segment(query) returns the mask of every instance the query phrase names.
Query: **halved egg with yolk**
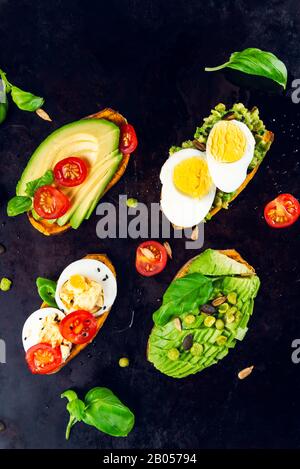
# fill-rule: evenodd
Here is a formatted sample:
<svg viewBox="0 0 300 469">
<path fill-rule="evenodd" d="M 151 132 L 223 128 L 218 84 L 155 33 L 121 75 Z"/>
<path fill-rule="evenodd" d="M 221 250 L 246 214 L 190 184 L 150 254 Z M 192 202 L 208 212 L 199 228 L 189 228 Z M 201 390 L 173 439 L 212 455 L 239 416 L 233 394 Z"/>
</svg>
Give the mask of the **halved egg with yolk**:
<svg viewBox="0 0 300 469">
<path fill-rule="evenodd" d="M 161 169 L 160 177 L 162 185 L 161 200 L 161 207 L 163 212 L 170 222 L 178 226 L 185 228 L 195 226 L 203 220 L 211 208 L 215 196 L 216 188 L 210 174 L 205 153 L 194 149 L 183 149 L 170 156 Z"/>
<path fill-rule="evenodd" d="M 233 192 L 242 184 L 247 176 L 247 170 L 254 154 L 255 140 L 249 128 L 244 123 L 235 120 L 225 121 L 221 120 L 214 125 L 208 137 L 206 148 L 207 162 L 211 176 L 216 186 L 221 190 L 225 192 Z"/>
</svg>

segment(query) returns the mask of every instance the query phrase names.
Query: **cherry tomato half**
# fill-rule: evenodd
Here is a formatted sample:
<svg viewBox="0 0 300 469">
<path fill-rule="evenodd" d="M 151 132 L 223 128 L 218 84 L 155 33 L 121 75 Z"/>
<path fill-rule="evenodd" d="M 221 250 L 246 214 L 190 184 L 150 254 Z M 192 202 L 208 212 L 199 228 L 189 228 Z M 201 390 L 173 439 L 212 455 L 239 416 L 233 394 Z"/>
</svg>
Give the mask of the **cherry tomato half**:
<svg viewBox="0 0 300 469">
<path fill-rule="evenodd" d="M 300 205 L 297 199 L 290 194 L 282 194 L 270 202 L 266 205 L 264 211 L 264 215 L 265 219 L 269 226 L 273 228 L 284 228 L 289 226 L 296 222 L 299 217 L 300 213 Z"/>
<path fill-rule="evenodd" d="M 70 207 L 70 201 L 61 191 L 54 187 L 48 185 L 44 185 L 35 191 L 33 204 L 35 210 L 39 216 L 45 219 L 56 219 L 60 217 L 65 214 Z"/>
<path fill-rule="evenodd" d="M 46 374 L 56 370 L 60 366 L 62 362 L 62 357 L 60 347 L 53 348 L 50 344 L 44 343 L 40 343 L 35 345 L 28 349 L 26 353 L 26 359 L 28 366 L 30 370 L 33 374 Z"/>
<path fill-rule="evenodd" d="M 135 130 L 133 126 L 129 124 L 124 124 L 121 128 L 120 143 L 120 147 L 119 145 L 120 151 L 124 154 L 129 154 L 135 151 L 136 148 L 138 144 L 137 136 Z"/>
<path fill-rule="evenodd" d="M 158 242 L 154 241 L 147 241 L 140 244 L 137 249 L 136 254 L 136 268 L 138 272 L 142 275 L 147 277 L 155 275 L 161 272 L 165 268 L 167 261 L 167 252 L 164 246 Z"/>
<path fill-rule="evenodd" d="M 60 323 L 60 331 L 63 337 L 74 344 L 83 344 L 89 342 L 93 339 L 96 334 L 97 330 L 97 321 L 95 317 L 89 312 L 84 310 L 78 310 L 71 313 L 64 317 Z"/>
<path fill-rule="evenodd" d="M 54 172 L 55 180 L 60 184 L 67 187 L 71 187 L 79 185 L 83 183 L 87 176 L 87 166 L 85 162 L 81 158 L 75 157 L 69 157 L 60 161 L 56 164 L 54 168 Z"/>
</svg>

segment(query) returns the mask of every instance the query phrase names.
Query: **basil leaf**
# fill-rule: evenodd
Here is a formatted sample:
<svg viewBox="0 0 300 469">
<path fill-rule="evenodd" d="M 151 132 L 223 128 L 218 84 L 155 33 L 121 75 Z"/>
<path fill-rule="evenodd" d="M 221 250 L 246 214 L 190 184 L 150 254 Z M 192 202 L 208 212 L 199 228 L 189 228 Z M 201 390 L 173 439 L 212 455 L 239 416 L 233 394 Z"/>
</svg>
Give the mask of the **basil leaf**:
<svg viewBox="0 0 300 469">
<path fill-rule="evenodd" d="M 72 390 L 68 390 L 61 394 L 61 398 L 67 398 L 68 400 L 67 409 L 70 415 L 69 421 L 66 430 L 65 436 L 67 440 L 69 439 L 70 435 L 71 429 L 77 422 L 82 420 L 83 414 L 84 414 L 85 406 L 84 402 L 79 399 L 78 398 L 76 393 Z"/>
<path fill-rule="evenodd" d="M 192 273 L 173 281 L 165 292 L 162 305 L 153 315 L 153 319 L 156 325 L 163 326 L 171 319 L 183 313 L 196 308 L 206 303 L 212 294 L 213 288 L 212 280 L 199 273 Z"/>
<path fill-rule="evenodd" d="M 287 70 L 285 64 L 273 54 L 269 52 L 263 51 L 257 48 L 248 48 L 242 51 L 232 53 L 228 61 L 221 65 L 211 68 L 206 66 L 205 71 L 215 71 L 223 69 L 227 67 L 233 69 L 252 75 L 261 76 L 273 80 L 285 89 L 287 82 Z"/>
<path fill-rule="evenodd" d="M 101 387 L 97 387 L 90 390 L 85 397 L 85 402 L 86 408 L 82 419 L 86 424 L 91 425 L 103 432 L 112 436 L 127 436 L 132 429 L 134 425 L 135 418 L 133 413 L 115 396 L 111 390 Z"/>
<path fill-rule="evenodd" d="M 77 394 L 72 390 L 68 390 L 61 394 L 62 398 L 66 397 L 68 400 L 67 409 L 70 414 L 70 417 L 66 431 L 66 439 L 69 438 L 71 428 L 76 422 L 81 421 L 98 429 L 103 432 L 113 436 L 127 436 L 133 427 L 135 418 L 133 414 L 108 388 L 94 387 L 86 394 L 84 402 L 77 398 Z"/>
<path fill-rule="evenodd" d="M 45 174 L 39 178 L 36 179 L 27 183 L 26 186 L 26 194 L 31 197 L 33 197 L 35 192 L 38 188 L 46 185 L 50 185 L 53 183 L 54 179 L 53 171 L 51 170 L 47 170 Z"/>
<path fill-rule="evenodd" d="M 31 209 L 32 205 L 32 200 L 30 197 L 22 196 L 15 196 L 8 202 L 7 209 L 7 215 L 10 216 L 14 216 L 27 212 Z"/>
<path fill-rule="evenodd" d="M 29 92 L 24 91 L 19 88 L 15 86 L 11 86 L 11 95 L 14 102 L 19 108 L 19 109 L 27 111 L 33 112 L 40 108 L 41 108 L 44 103 L 44 99 L 40 97 L 36 96 Z"/>
<path fill-rule="evenodd" d="M 38 290 L 39 295 L 43 301 L 47 303 L 50 306 L 56 308 L 58 307 L 55 298 L 56 289 L 57 285 L 57 282 L 45 278 L 39 277 L 38 277 L 36 281 L 36 283 Z"/>
</svg>

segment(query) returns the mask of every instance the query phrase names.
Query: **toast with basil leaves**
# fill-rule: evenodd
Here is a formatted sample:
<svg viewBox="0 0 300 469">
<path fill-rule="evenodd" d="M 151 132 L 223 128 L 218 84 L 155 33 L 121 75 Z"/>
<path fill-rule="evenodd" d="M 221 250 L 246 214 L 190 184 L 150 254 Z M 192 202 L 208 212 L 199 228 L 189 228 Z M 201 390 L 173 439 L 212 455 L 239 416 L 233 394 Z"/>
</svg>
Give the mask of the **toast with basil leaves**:
<svg viewBox="0 0 300 469">
<path fill-rule="evenodd" d="M 164 294 L 161 307 L 153 315 L 154 325 L 148 341 L 147 354 L 148 359 L 160 372 L 175 378 L 182 378 L 200 371 L 216 363 L 227 355 L 237 342 L 243 340 L 248 329 L 248 323 L 253 311 L 255 298 L 260 286 L 260 281 L 253 268 L 234 250 L 227 250 L 221 251 L 209 249 L 192 259 L 182 267 Z"/>
</svg>

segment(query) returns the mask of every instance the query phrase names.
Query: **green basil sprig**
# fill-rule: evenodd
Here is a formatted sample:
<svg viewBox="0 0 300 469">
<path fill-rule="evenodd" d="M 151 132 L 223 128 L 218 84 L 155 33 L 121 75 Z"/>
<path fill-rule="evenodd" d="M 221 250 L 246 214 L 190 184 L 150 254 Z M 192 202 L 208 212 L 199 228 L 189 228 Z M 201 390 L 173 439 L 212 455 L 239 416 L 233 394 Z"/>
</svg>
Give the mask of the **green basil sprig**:
<svg viewBox="0 0 300 469">
<path fill-rule="evenodd" d="M 30 197 L 24 196 L 16 196 L 9 200 L 7 207 L 7 215 L 11 217 L 14 216 L 27 212 L 32 209 L 32 200 Z"/>
<path fill-rule="evenodd" d="M 153 319 L 156 325 L 161 326 L 165 325 L 168 321 L 184 312 L 190 311 L 206 303 L 210 299 L 213 289 L 213 283 L 211 279 L 199 273 L 191 273 L 181 278 L 174 280 L 170 285 L 164 294 L 162 306 L 153 314 Z"/>
<path fill-rule="evenodd" d="M 16 86 L 9 82 L 4 71 L 0 69 L 0 78 L 4 84 L 5 88 L 5 93 L 7 96 L 10 92 L 13 102 L 18 106 L 18 108 L 25 111 L 34 112 L 38 110 L 43 106 L 44 102 L 44 98 L 35 95 L 30 92 L 25 91 Z M 0 124 L 1 122 L 1 109 L 0 111 Z"/>
<path fill-rule="evenodd" d="M 272 53 L 255 48 L 248 48 L 242 51 L 232 53 L 228 61 L 221 65 L 211 68 L 206 66 L 205 71 L 215 71 L 227 68 L 234 69 L 247 74 L 265 77 L 274 81 L 280 85 L 285 89 L 287 82 L 287 70 L 285 64 Z"/>
<path fill-rule="evenodd" d="M 25 193 L 26 191 L 27 196 L 15 196 L 9 200 L 7 207 L 7 215 L 11 217 L 27 212 L 31 210 L 33 206 L 33 199 L 35 191 L 39 188 L 43 186 L 52 184 L 54 180 L 54 175 L 52 170 L 47 170 L 45 174 L 41 177 L 27 183 Z"/>
<path fill-rule="evenodd" d="M 52 170 L 47 170 L 45 174 L 39 178 L 36 179 L 27 183 L 26 186 L 26 193 L 29 197 L 33 197 L 36 190 L 41 187 L 46 185 L 50 185 L 53 183 L 54 179 L 54 175 Z"/>
<path fill-rule="evenodd" d="M 40 297 L 48 306 L 56 308 L 58 307 L 56 302 L 55 299 L 55 295 L 57 284 L 57 282 L 50 280 L 46 278 L 38 277 L 36 281 L 37 289 L 38 287 L 38 292 Z"/>
<path fill-rule="evenodd" d="M 69 439 L 71 429 L 76 423 L 81 421 L 96 428 L 100 431 L 109 435 L 117 437 L 123 437 L 127 436 L 134 426 L 135 418 L 131 410 L 123 404 L 113 392 L 107 388 L 101 387 L 95 387 L 88 392 L 83 400 L 78 399 L 77 394 L 72 390 L 65 391 L 60 397 L 68 399 L 67 409 L 70 416 L 66 431 L 66 439 Z"/>
</svg>

